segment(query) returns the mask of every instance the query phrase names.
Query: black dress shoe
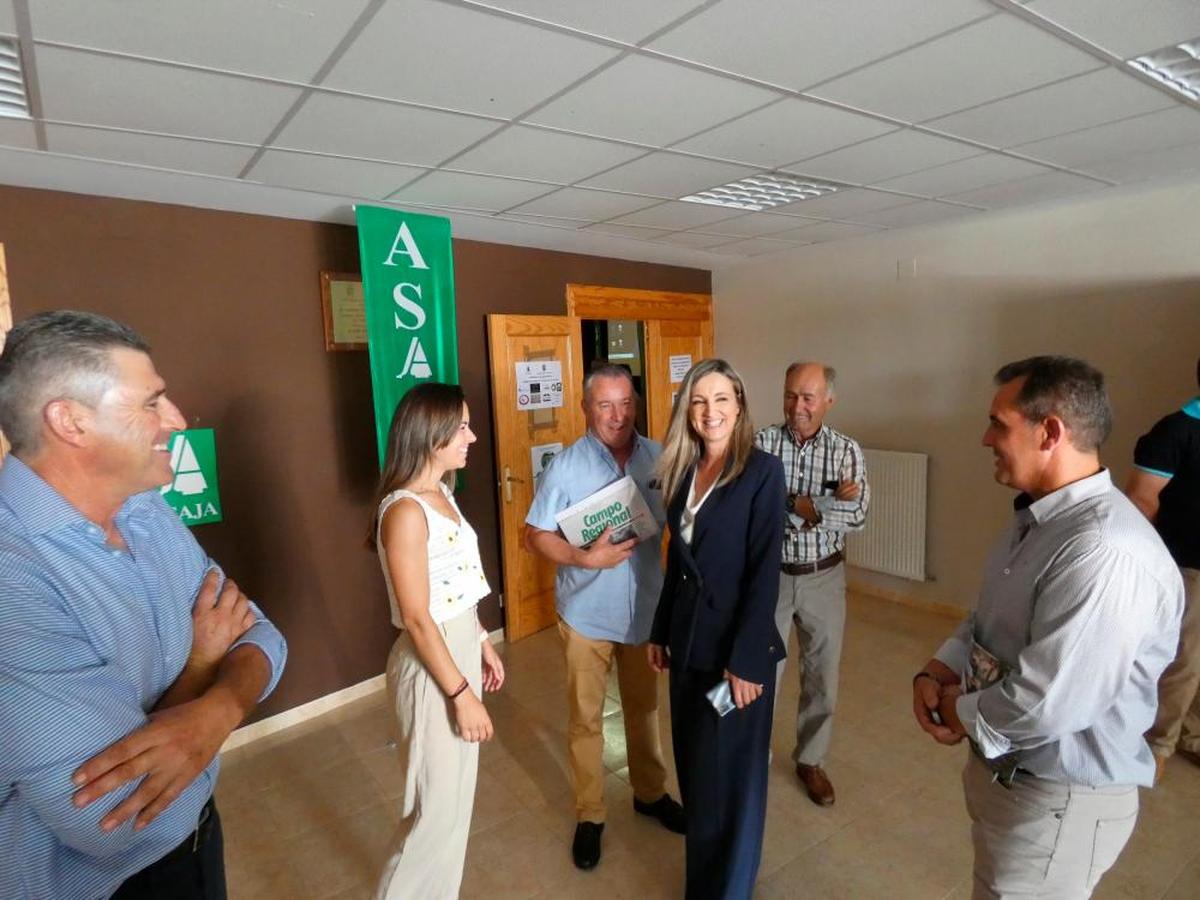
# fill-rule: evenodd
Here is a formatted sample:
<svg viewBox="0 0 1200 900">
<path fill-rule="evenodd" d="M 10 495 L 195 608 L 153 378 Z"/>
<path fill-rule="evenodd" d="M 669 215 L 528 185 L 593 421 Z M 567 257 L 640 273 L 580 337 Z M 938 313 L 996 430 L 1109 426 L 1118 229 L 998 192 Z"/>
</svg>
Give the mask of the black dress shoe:
<svg viewBox="0 0 1200 900">
<path fill-rule="evenodd" d="M 634 798 L 634 809 L 638 813 L 656 818 L 666 829 L 678 834 L 686 834 L 686 819 L 683 807 L 668 794 L 664 794 L 660 799 L 650 803 L 646 803 Z"/>
<path fill-rule="evenodd" d="M 582 821 L 577 824 L 572 847 L 573 860 L 576 867 L 582 870 L 588 870 L 594 868 L 600 859 L 601 851 L 601 836 L 605 824 Z"/>
</svg>

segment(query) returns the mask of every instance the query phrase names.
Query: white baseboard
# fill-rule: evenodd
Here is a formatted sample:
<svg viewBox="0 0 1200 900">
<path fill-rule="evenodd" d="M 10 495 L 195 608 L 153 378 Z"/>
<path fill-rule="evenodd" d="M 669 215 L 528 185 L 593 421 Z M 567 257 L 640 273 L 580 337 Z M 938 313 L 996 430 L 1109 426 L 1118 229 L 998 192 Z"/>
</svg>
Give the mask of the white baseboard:
<svg viewBox="0 0 1200 900">
<path fill-rule="evenodd" d="M 382 673 L 376 676 L 284 711 L 280 713 L 237 729 L 228 737 L 220 752 L 225 752 L 248 744 L 261 738 L 274 734 L 384 689 L 386 676 Z M 504 638 L 503 628 L 489 632 L 489 640 L 494 644 L 502 643 Z"/>
</svg>

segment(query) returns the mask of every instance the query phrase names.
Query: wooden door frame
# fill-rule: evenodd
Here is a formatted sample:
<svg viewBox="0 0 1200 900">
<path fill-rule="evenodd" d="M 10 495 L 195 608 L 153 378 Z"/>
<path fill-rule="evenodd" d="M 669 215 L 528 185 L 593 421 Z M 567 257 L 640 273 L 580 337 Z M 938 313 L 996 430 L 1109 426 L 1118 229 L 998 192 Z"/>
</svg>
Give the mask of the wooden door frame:
<svg viewBox="0 0 1200 900">
<path fill-rule="evenodd" d="M 667 320 L 687 320 L 712 321 L 712 294 L 631 289 L 594 285 L 566 284 L 566 301 L 567 315 L 582 319 Z"/>
<path fill-rule="evenodd" d="M 13 322 L 11 303 L 11 297 L 9 292 L 4 244 L 0 242 L 0 349 L 2 349 L 7 335 L 12 328 Z M 0 461 L 7 455 L 9 444 L 1 432 L 0 435 Z"/>
</svg>

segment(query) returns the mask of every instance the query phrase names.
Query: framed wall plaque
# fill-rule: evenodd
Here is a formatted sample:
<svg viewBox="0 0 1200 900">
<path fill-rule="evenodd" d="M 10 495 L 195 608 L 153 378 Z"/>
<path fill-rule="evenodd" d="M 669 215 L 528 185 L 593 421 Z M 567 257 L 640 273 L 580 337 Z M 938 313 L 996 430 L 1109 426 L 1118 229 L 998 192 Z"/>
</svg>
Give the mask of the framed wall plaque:
<svg viewBox="0 0 1200 900">
<path fill-rule="evenodd" d="M 325 341 L 325 350 L 330 351 L 361 351 L 367 349 L 367 336 L 364 297 L 361 276 L 356 273 L 321 271 L 320 278 L 322 307 Z"/>
</svg>

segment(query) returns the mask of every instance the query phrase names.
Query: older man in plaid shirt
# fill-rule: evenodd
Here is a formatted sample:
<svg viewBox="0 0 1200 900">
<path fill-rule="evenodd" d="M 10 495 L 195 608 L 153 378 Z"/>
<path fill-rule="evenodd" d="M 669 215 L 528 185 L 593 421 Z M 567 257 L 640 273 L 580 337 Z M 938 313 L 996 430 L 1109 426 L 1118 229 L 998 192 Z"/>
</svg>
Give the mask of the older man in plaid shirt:
<svg viewBox="0 0 1200 900">
<path fill-rule="evenodd" d="M 801 690 L 797 718 L 797 741 L 793 756 L 799 777 L 812 801 L 826 807 L 835 801 L 834 789 L 822 766 L 831 741 L 845 614 L 845 574 L 843 561 L 845 533 L 863 528 L 870 496 L 863 453 L 857 442 L 824 424 L 824 417 L 835 401 L 835 369 L 820 363 L 796 362 L 785 371 L 784 422 L 761 430 L 756 437 L 758 447 L 781 458 L 788 484 L 787 519 L 776 621 L 780 634 L 787 638 L 789 621 L 796 623 L 801 663 Z M 778 664 L 776 697 L 779 696 L 786 658 Z"/>
</svg>

